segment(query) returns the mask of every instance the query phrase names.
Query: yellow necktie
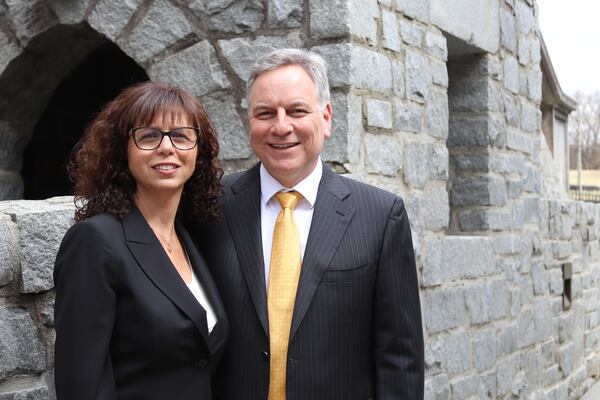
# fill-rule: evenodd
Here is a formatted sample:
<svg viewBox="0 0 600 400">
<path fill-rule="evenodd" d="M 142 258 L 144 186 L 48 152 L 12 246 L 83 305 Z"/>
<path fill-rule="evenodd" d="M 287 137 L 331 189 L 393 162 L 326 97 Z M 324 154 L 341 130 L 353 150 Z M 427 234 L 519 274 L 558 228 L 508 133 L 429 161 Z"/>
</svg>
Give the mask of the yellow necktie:
<svg viewBox="0 0 600 400">
<path fill-rule="evenodd" d="M 294 305 L 301 266 L 300 238 L 297 226 L 293 217 L 293 211 L 302 196 L 297 192 L 280 192 L 275 195 L 282 208 L 275 222 L 271 254 L 268 295 L 268 310 L 270 341 L 270 369 L 269 400 L 286 400 L 286 371 L 288 344 Z"/>
</svg>

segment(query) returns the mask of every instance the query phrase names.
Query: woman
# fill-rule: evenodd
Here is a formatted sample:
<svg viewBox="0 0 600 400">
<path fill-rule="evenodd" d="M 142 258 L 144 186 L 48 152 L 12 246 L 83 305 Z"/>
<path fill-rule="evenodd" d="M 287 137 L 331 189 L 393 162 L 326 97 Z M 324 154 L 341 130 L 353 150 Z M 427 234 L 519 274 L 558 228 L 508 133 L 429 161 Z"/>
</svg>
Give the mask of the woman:
<svg viewBox="0 0 600 400">
<path fill-rule="evenodd" d="M 182 89 L 149 82 L 127 88 L 105 107 L 91 124 L 74 154 L 70 172 L 75 184 L 77 222 L 65 235 L 56 259 L 54 274 L 56 290 L 55 313 L 56 338 L 55 353 L 55 381 L 58 400 L 133 399 L 211 399 L 210 377 L 227 337 L 228 323 L 214 283 L 202 257 L 177 217 L 198 221 L 213 220 L 218 214 L 219 182 L 222 172 L 217 163 L 218 146 L 214 128 L 200 103 Z"/>
</svg>

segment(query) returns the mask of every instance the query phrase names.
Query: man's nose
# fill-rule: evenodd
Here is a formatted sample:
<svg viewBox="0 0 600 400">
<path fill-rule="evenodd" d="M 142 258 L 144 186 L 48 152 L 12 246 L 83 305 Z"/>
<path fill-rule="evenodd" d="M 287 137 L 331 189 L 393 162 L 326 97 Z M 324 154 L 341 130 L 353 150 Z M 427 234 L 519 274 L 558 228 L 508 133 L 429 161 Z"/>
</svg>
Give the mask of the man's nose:
<svg viewBox="0 0 600 400">
<path fill-rule="evenodd" d="M 276 118 L 273 127 L 273 133 L 281 135 L 285 135 L 293 131 L 292 123 L 291 125 L 290 119 L 285 110 L 279 109 L 277 112 Z"/>
</svg>

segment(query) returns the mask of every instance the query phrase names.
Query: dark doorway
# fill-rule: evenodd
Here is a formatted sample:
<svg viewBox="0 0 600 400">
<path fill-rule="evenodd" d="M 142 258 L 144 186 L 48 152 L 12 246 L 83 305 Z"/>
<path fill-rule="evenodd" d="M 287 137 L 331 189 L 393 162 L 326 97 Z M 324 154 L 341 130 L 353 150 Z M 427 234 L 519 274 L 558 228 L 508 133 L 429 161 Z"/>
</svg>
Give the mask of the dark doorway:
<svg viewBox="0 0 600 400">
<path fill-rule="evenodd" d="M 146 81 L 149 79 L 144 70 L 112 43 L 106 43 L 93 50 L 56 88 L 45 110 L 35 126 L 32 138 L 24 153 L 22 175 L 24 182 L 24 199 L 44 199 L 49 197 L 72 194 L 72 186 L 67 177 L 66 168 L 71 151 L 82 135 L 87 125 L 104 104 L 116 96 L 121 89 L 134 83 Z"/>
</svg>

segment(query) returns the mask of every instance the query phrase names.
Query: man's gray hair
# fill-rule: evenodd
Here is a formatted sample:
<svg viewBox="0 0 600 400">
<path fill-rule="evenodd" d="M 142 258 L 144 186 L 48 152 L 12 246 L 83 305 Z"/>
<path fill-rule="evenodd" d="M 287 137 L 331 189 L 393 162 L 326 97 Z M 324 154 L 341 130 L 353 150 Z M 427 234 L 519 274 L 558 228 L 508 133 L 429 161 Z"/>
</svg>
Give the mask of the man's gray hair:
<svg viewBox="0 0 600 400">
<path fill-rule="evenodd" d="M 327 74 L 327 64 L 323 58 L 317 54 L 306 50 L 300 49 L 289 48 L 285 49 L 277 49 L 268 54 L 257 59 L 257 60 L 251 69 L 249 78 L 246 85 L 248 107 L 250 107 L 250 95 L 252 87 L 259 75 L 266 72 L 274 70 L 279 67 L 289 65 L 298 65 L 304 69 L 314 83 L 317 100 L 322 109 L 330 100 L 329 84 Z"/>
</svg>

